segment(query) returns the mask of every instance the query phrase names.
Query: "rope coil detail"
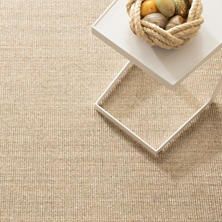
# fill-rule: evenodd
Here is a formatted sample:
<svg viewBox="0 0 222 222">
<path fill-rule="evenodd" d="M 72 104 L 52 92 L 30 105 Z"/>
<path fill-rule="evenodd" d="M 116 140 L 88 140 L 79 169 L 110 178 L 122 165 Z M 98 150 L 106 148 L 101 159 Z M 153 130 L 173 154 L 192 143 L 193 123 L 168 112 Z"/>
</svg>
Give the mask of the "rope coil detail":
<svg viewBox="0 0 222 222">
<path fill-rule="evenodd" d="M 154 24 L 146 21 L 142 20 L 141 15 L 141 6 L 144 0 L 128 0 L 127 5 L 127 11 L 130 17 L 130 25 L 131 29 L 136 35 L 140 37 L 153 46 L 158 46 L 162 48 L 169 49 L 177 48 L 183 45 L 193 37 L 198 31 L 200 27 L 204 20 L 202 16 L 201 17 L 202 11 L 202 5 L 201 0 L 193 0 L 186 22 L 180 25 L 174 27 L 168 30 L 165 30 Z"/>
</svg>

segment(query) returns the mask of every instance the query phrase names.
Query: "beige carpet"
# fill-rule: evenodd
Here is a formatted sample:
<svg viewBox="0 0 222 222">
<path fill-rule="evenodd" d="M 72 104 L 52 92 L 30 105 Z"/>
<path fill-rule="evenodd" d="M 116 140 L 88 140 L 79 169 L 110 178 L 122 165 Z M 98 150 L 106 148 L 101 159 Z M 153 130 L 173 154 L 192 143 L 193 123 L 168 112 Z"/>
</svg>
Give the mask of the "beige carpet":
<svg viewBox="0 0 222 222">
<path fill-rule="evenodd" d="M 212 107 L 204 113 L 194 125 L 158 159 L 153 158 L 139 146 L 131 142 L 127 137 L 101 117 L 93 108 L 93 103 L 125 62 L 125 59 L 90 34 L 90 25 L 111 1 L 107 0 L 90 1 L 82 0 L 6 0 L 0 2 L 0 154 L 0 222 L 56 221 L 129 222 L 167 222 L 171 221 L 214 222 L 222 222 L 222 91 Z M 222 69 L 222 50 L 181 85 L 177 89 L 177 96 L 137 69 L 132 70 L 123 83 L 107 101 L 104 106 L 120 119 L 156 146 L 184 121 L 202 102 L 204 97 L 209 95 Z M 192 93 L 199 93 L 195 98 Z"/>
</svg>

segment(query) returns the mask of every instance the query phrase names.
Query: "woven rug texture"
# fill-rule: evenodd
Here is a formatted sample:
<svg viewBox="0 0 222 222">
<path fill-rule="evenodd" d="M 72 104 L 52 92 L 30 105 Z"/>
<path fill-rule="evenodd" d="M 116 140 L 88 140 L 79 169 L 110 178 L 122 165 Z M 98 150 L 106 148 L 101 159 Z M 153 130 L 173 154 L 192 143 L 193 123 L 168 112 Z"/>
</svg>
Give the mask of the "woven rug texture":
<svg viewBox="0 0 222 222">
<path fill-rule="evenodd" d="M 212 106 L 207 110 L 158 158 L 154 158 L 142 148 L 131 140 L 94 110 L 94 103 L 108 84 L 126 62 L 123 57 L 92 35 L 90 26 L 109 4 L 112 0 L 6 0 L 0 1 L 0 222 L 164 222 L 222 222 L 222 89 Z M 219 50 L 214 56 L 177 87 L 175 92 L 163 86 L 147 74 L 134 67 L 122 82 L 105 102 L 103 106 L 116 117 L 157 148 L 166 139 L 200 107 L 211 93 L 222 73 L 222 50 Z"/>
</svg>

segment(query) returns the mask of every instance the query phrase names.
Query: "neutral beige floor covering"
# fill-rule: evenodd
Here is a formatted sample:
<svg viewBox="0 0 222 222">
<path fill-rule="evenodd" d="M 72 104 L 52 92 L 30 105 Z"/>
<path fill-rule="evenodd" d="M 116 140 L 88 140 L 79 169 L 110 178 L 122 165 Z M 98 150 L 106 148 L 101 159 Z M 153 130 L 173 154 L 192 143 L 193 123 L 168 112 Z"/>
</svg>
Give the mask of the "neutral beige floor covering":
<svg viewBox="0 0 222 222">
<path fill-rule="evenodd" d="M 105 0 L 94 1 L 90 0 L 6 0 L 0 2 L 0 222 L 58 222 L 62 221 L 119 222 L 222 222 L 222 90 L 211 108 L 202 114 L 198 121 L 176 141 L 166 153 L 155 159 L 94 111 L 93 104 L 103 90 L 127 60 L 90 34 L 90 26 L 111 1 Z M 104 105 L 108 110 L 152 144 L 158 145 L 166 138 L 194 111 L 202 104 L 204 98 L 209 95 L 222 70 L 222 50 L 195 72 L 177 88 L 177 96 L 137 68 L 133 69 Z"/>
</svg>

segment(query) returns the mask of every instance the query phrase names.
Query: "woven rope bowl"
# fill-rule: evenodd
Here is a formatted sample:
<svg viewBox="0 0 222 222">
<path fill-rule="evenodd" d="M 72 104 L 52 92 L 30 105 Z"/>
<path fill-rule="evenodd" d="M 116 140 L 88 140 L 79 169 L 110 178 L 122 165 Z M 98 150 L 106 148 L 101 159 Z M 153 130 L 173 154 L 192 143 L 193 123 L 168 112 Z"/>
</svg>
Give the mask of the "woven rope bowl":
<svg viewBox="0 0 222 222">
<path fill-rule="evenodd" d="M 203 22 L 202 11 L 202 4 L 201 0 L 193 0 L 185 23 L 176 26 L 168 30 L 163 29 L 156 25 L 152 23 L 142 20 L 141 13 L 141 6 L 144 0 L 128 0 L 127 7 L 127 11 L 130 17 L 130 25 L 131 29 L 135 34 L 143 39 L 151 45 L 156 46 L 167 49 L 172 49 L 177 48 L 183 45 L 195 35 L 199 31 L 200 27 Z"/>
</svg>

